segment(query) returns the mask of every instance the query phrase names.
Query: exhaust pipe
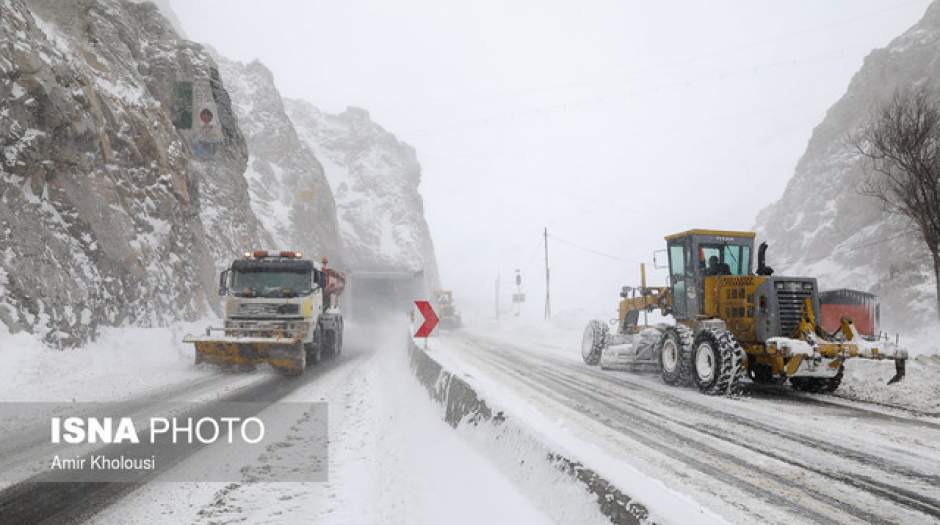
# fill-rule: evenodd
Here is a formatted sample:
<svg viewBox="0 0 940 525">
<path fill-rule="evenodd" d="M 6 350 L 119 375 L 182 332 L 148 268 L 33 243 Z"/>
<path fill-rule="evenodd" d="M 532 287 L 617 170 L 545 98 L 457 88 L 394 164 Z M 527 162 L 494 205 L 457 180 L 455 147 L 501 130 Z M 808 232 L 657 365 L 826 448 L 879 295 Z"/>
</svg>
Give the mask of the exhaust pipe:
<svg viewBox="0 0 940 525">
<path fill-rule="evenodd" d="M 768 245 L 766 242 L 762 242 L 759 246 L 758 253 L 758 264 L 756 272 L 757 275 L 768 276 L 772 275 L 774 271 L 773 269 L 765 264 L 765 258 L 766 252 Z"/>
</svg>

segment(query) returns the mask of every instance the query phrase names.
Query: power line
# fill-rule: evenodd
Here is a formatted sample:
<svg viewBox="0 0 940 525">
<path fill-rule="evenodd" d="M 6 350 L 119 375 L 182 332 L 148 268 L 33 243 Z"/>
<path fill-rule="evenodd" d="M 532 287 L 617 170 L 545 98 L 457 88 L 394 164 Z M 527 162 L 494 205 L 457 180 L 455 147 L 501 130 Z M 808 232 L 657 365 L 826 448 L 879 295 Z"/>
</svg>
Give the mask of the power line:
<svg viewBox="0 0 940 525">
<path fill-rule="evenodd" d="M 635 260 L 614 255 L 580 245 L 559 237 L 553 234 L 547 236 L 561 243 L 588 253 L 618 261 L 625 262 L 630 262 L 638 264 L 645 264 Z"/>
<path fill-rule="evenodd" d="M 739 42 L 715 48 L 698 54 L 672 60 L 667 60 L 638 69 L 621 71 L 624 76 L 634 77 L 679 66 L 685 65 L 743 50 L 747 50 L 779 41 L 849 25 L 856 22 L 916 4 L 928 4 L 932 0 L 909 0 L 876 9 L 817 25 L 780 33 L 758 40 Z M 594 85 L 603 81 L 578 80 L 551 84 L 546 83 L 513 90 L 503 90 L 480 93 L 479 100 L 488 100 L 506 96 L 511 97 L 526 96 L 537 93 Z M 430 103 L 451 106 L 451 102 L 438 99 Z"/>
<path fill-rule="evenodd" d="M 406 130 L 402 135 L 413 136 L 424 136 L 437 135 L 444 131 L 453 131 L 492 126 L 494 123 L 518 121 L 540 116 L 563 112 L 581 111 L 587 108 L 607 103 L 613 100 L 621 101 L 634 100 L 650 94 L 660 94 L 667 89 L 688 89 L 697 84 L 713 81 L 726 82 L 736 76 L 744 74 L 759 75 L 768 70 L 784 67 L 794 67 L 856 58 L 845 53 L 845 49 L 840 49 L 837 54 L 814 54 L 797 58 L 758 63 L 732 69 L 711 71 L 715 78 L 710 80 L 700 74 L 656 84 L 634 84 L 626 88 L 627 92 L 588 96 L 562 102 L 556 102 L 513 111 L 504 111 L 458 121 L 451 124 Z M 621 85 L 625 82 L 613 82 L 612 85 Z"/>
</svg>

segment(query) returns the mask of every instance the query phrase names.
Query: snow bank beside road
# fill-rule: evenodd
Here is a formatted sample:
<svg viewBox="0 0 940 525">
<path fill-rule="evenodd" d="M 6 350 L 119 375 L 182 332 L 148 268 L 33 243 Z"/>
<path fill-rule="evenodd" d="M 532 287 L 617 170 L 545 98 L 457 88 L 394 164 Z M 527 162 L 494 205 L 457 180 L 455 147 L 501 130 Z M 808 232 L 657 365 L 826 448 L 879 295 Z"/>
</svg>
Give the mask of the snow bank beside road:
<svg viewBox="0 0 940 525">
<path fill-rule="evenodd" d="M 554 422 L 512 392 L 491 381 L 455 356 L 460 352 L 450 347 L 447 339 L 434 339 L 428 352 L 413 346 L 411 352 L 412 366 L 418 379 L 444 408 L 444 418 L 491 458 L 549 514 L 559 523 L 598 521 L 620 523 L 724 523 L 720 519 L 689 499 L 648 478 L 621 461 L 598 450 L 595 445 L 579 441 L 568 434 L 561 421 Z M 603 474 L 589 467 L 604 466 Z"/>
<path fill-rule="evenodd" d="M 907 362 L 907 375 L 903 381 L 890 385 L 885 382 L 894 374 L 894 366 L 889 362 L 865 361 L 860 360 L 850 361 L 846 364 L 846 369 L 842 385 L 833 395 L 850 400 L 875 403 L 902 409 L 933 417 L 940 417 L 940 354 L 916 356 Z"/>
<path fill-rule="evenodd" d="M 0 370 L 0 402 L 26 401 L 94 401 L 109 402 L 118 401 L 157 388 L 208 376 L 218 372 L 211 368 L 194 366 L 192 346 L 181 342 L 185 332 L 199 333 L 207 323 L 201 322 L 172 328 L 105 328 L 99 339 L 81 349 L 55 350 L 44 346 L 29 333 L 10 334 L 5 325 L 0 322 L 0 360 L 4 363 Z"/>
</svg>

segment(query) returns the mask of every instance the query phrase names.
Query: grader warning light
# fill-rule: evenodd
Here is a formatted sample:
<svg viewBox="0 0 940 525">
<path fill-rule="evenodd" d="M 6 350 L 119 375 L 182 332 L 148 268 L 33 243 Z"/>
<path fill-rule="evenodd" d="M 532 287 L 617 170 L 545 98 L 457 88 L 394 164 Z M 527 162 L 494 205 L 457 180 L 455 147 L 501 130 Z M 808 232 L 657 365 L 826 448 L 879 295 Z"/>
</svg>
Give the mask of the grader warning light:
<svg viewBox="0 0 940 525">
<path fill-rule="evenodd" d="M 667 236 L 669 287 L 647 287 L 644 282 L 640 288 L 623 287 L 616 329 L 611 331 L 603 321 L 592 320 L 585 330 L 582 341 L 582 357 L 586 363 L 609 368 L 619 368 L 645 364 L 659 367 L 664 381 L 669 384 L 693 384 L 707 394 L 737 393 L 745 374 L 756 383 L 782 383 L 788 380 L 798 390 L 813 392 L 831 392 L 838 388 L 843 377 L 845 360 L 856 358 L 895 361 L 896 372 L 889 384 L 904 378 L 907 352 L 888 341 L 864 337 L 849 317 L 842 317 L 828 332 L 819 320 L 820 298 L 815 278 L 775 276 L 764 260 L 766 243 L 758 250 L 757 272 L 752 271 L 754 232 L 703 230 L 695 229 Z M 638 312 L 655 310 L 675 318 L 676 325 L 640 326 Z"/>
</svg>

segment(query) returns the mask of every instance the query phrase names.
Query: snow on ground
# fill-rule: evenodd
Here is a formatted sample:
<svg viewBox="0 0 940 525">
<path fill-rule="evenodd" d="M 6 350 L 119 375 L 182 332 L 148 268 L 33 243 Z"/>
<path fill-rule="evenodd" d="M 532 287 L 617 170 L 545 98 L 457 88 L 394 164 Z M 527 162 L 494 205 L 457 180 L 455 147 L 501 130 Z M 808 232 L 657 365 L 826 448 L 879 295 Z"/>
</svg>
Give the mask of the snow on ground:
<svg viewBox="0 0 940 525">
<path fill-rule="evenodd" d="M 322 483 L 150 483 L 95 517 L 95 523 L 236 523 L 421 524 L 533 524 L 552 523 L 493 464 L 444 423 L 432 402 L 408 369 L 403 330 L 365 338 L 355 326 L 347 324 L 346 349 L 334 368 L 328 369 L 281 401 L 326 401 L 329 405 L 329 480 Z M 192 458 L 188 461 L 210 461 L 213 455 L 200 453 L 204 458 Z M 259 472 L 267 468 L 266 460 L 258 459 Z"/>
<path fill-rule="evenodd" d="M 598 446 L 591 437 L 591 429 L 578 427 L 565 417 L 546 409 L 524 397 L 516 390 L 495 380 L 463 357 L 458 339 L 446 335 L 430 339 L 428 354 L 445 368 L 460 377 L 474 388 L 494 411 L 504 411 L 512 420 L 525 427 L 548 449 L 571 459 L 582 462 L 589 468 L 597 469 L 599 473 L 630 497 L 645 505 L 651 512 L 651 523 L 726 523 L 723 519 L 690 498 L 675 491 L 659 480 L 652 479 L 623 459 L 621 452 Z M 490 326 L 493 330 L 487 334 L 495 339 L 507 336 L 524 343 L 527 348 L 541 348 L 550 353 L 560 355 L 567 344 L 567 338 L 560 336 L 571 331 L 562 327 L 553 327 L 542 330 L 533 325 L 523 329 L 515 329 L 512 322 L 505 322 L 498 327 Z M 486 440 L 475 427 L 463 425 L 460 430 L 478 444 Z M 508 448 L 517 447 L 518 443 L 509 443 Z M 516 450 L 523 455 L 525 450 Z"/>
<path fill-rule="evenodd" d="M 843 398 L 857 401 L 877 403 L 894 407 L 898 407 L 940 418 L 940 354 L 916 356 L 908 361 L 905 380 L 889 386 L 885 383 L 894 373 L 894 368 L 891 363 L 856 360 L 847 362 L 843 383 L 833 395 Z"/>
<path fill-rule="evenodd" d="M 862 490 L 849 500 L 825 498 L 846 489 L 833 481 L 850 480 L 849 485 L 866 476 L 890 476 L 899 493 L 915 490 L 919 497 L 930 493 L 922 479 L 904 474 L 909 470 L 930 474 L 936 460 L 932 419 L 907 413 L 891 416 L 892 411 L 865 403 L 818 395 L 819 404 L 785 388 L 780 394 L 759 390 L 737 399 L 704 396 L 692 389 L 664 386 L 656 373 L 605 372 L 582 364 L 579 350 L 580 330 L 504 318 L 498 328 L 492 321 L 471 325 L 459 333 L 431 338 L 429 354 L 478 390 L 495 408 L 519 418 L 545 437 L 545 442 L 603 475 L 616 486 L 652 509 L 658 522 L 699 523 L 709 519 L 742 522 L 793 522 L 793 511 L 810 521 L 850 521 L 860 515 L 893 516 L 891 521 L 922 522 L 927 515 L 904 508 L 906 497 L 889 494 L 883 499 Z M 786 461 L 750 448 L 750 443 L 777 439 L 788 452 Z M 712 426 L 714 417 L 727 418 L 727 425 Z M 890 363 L 871 363 L 887 365 L 885 380 L 894 372 Z M 807 421 L 819 427 L 808 432 L 805 427 Z M 681 459 L 691 453 L 692 460 Z"/>
<path fill-rule="evenodd" d="M 84 348 L 63 350 L 50 349 L 25 332 L 10 334 L 5 325 L 0 322 L 0 359 L 4 364 L 0 369 L 0 402 L 27 401 L 119 401 L 167 385 L 191 381 L 219 373 L 211 367 L 194 367 L 192 345 L 180 342 L 186 333 L 200 333 L 207 322 L 199 322 L 174 328 L 118 328 L 104 329 L 99 339 Z"/>
</svg>

